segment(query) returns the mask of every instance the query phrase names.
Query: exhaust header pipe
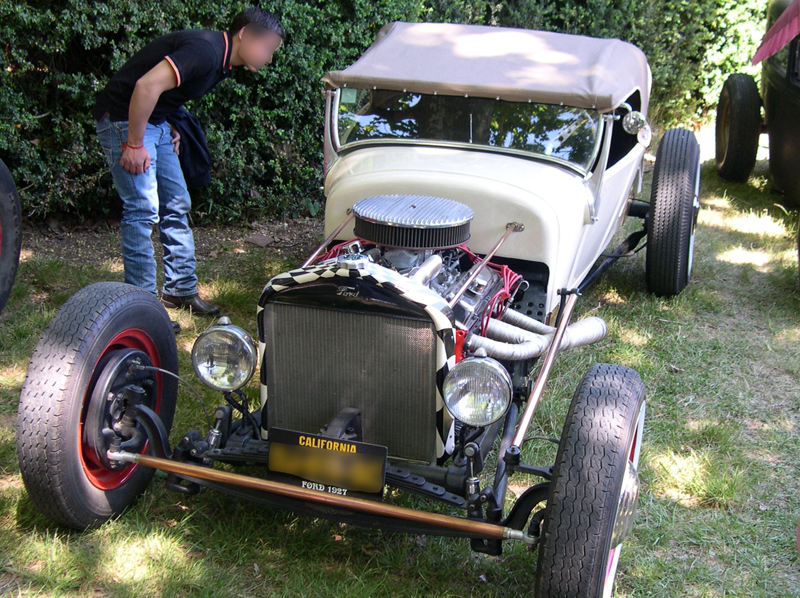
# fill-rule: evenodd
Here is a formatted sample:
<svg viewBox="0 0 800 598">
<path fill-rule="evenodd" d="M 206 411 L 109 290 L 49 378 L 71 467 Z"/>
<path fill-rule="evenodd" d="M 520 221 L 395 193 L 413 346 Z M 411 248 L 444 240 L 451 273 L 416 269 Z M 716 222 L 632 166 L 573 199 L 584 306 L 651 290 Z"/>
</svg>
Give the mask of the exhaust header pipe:
<svg viewBox="0 0 800 598">
<path fill-rule="evenodd" d="M 545 354 L 552 343 L 556 329 L 543 324 L 518 312 L 507 310 L 501 320 L 492 319 L 487 323 L 486 337 L 472 334 L 466 338 L 465 347 L 472 352 L 482 347 L 489 356 L 499 360 L 517 361 L 535 358 Z M 602 340 L 607 334 L 607 325 L 603 319 L 593 316 L 567 326 L 560 344 L 560 349 L 589 345 Z"/>
</svg>

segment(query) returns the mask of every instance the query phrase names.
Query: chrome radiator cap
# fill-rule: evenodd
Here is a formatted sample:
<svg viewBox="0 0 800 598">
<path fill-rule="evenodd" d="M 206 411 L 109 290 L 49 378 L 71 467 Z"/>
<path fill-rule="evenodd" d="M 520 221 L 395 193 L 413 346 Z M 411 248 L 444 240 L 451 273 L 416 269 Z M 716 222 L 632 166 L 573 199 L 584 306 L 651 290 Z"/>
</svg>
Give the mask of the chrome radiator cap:
<svg viewBox="0 0 800 598">
<path fill-rule="evenodd" d="M 386 247 L 409 249 L 442 249 L 463 244 L 470 238 L 470 223 L 473 217 L 473 210 L 465 205 L 455 201 L 442 198 L 416 195 L 384 195 L 366 198 L 356 203 L 353 207 L 355 218 L 355 235 L 362 240 Z"/>
</svg>

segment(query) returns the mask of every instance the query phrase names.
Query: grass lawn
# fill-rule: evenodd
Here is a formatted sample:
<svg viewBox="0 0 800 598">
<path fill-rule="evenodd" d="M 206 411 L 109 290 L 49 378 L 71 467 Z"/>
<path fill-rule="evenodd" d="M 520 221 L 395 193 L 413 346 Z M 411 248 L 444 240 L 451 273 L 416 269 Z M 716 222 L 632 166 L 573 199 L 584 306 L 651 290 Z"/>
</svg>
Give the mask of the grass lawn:
<svg viewBox="0 0 800 598">
<path fill-rule="evenodd" d="M 725 185 L 707 164 L 704 169 L 693 281 L 679 298 L 668 301 L 647 295 L 644 283 L 644 252 L 622 261 L 578 303 L 578 317 L 592 312 L 609 322 L 610 337 L 598 345 L 566 353 L 558 360 L 534 424 L 534 433 L 558 437 L 575 386 L 583 373 L 594 362 L 619 363 L 639 370 L 648 392 L 648 414 L 640 474 L 643 484 L 636 527 L 622 554 L 616 595 L 630 597 L 800 597 L 800 567 L 793 540 L 800 509 L 800 304 L 795 243 L 796 217 L 773 203 L 780 198 L 768 193 L 763 164 L 747 185 Z M 0 596 L 216 596 L 529 596 L 537 557 L 522 546 L 508 545 L 501 558 L 471 554 L 467 541 L 402 535 L 351 527 L 274 511 L 208 491 L 194 498 L 167 492 L 159 475 L 143 498 L 121 518 L 86 534 L 53 527 L 30 503 L 19 475 L 15 447 L 16 407 L 29 357 L 42 329 L 70 294 L 93 281 L 122 279 L 116 231 L 26 239 L 20 271 L 11 301 L 0 318 Z M 281 252 L 244 243 L 247 230 L 198 231 L 202 289 L 233 321 L 255 334 L 255 302 L 267 278 L 299 262 L 309 243 Z M 182 372 L 196 384 L 210 407 L 220 400 L 191 374 L 189 354 L 194 339 L 210 322 L 180 314 L 184 331 L 178 337 Z M 182 387 L 172 441 L 204 420 L 192 395 Z M 528 458 L 553 459 L 554 447 L 525 447 Z M 515 476 L 511 489 L 523 489 L 530 480 Z M 250 382 L 250 396 L 257 397 L 257 384 Z"/>
</svg>

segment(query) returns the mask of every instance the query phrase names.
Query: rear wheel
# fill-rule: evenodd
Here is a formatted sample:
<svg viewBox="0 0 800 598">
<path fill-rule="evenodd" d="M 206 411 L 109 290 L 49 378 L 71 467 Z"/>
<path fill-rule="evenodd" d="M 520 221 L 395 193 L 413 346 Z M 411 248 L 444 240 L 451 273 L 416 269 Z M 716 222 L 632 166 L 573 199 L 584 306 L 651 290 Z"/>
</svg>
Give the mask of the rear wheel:
<svg viewBox="0 0 800 598">
<path fill-rule="evenodd" d="M 717 108 L 716 125 L 716 168 L 719 176 L 729 181 L 744 182 L 748 179 L 755 165 L 759 138 L 761 130 L 761 117 L 760 113 L 761 101 L 755 80 L 749 75 L 738 73 L 728 77 L 721 92 Z"/>
<path fill-rule="evenodd" d="M 699 163 L 699 146 L 693 133 L 683 129 L 670 129 L 665 134 L 658 147 L 652 185 L 647 238 L 646 275 L 648 291 L 660 296 L 676 296 L 684 289 L 691 276 L 693 261 L 696 222 L 700 206 L 699 199 L 700 170 Z"/>
<path fill-rule="evenodd" d="M 539 550 L 535 597 L 540 598 L 582 597 L 591 598 L 609 598 L 612 592 L 622 543 L 632 529 L 638 495 L 638 468 L 645 414 L 645 390 L 639 375 L 632 368 L 596 363 L 584 376 L 573 397 L 558 449 L 544 520 Z"/>
<path fill-rule="evenodd" d="M 17 270 L 21 245 L 21 222 L 20 209 L 17 192 L 10 173 L 4 163 L 0 159 L 0 312 L 4 307 L 10 294 Z"/>
<path fill-rule="evenodd" d="M 62 306 L 44 332 L 33 354 L 21 393 L 18 414 L 17 447 L 21 473 L 30 498 L 46 516 L 59 523 L 79 529 L 94 527 L 117 515 L 133 503 L 148 485 L 154 473 L 151 469 L 108 461 L 106 454 L 112 443 L 120 443 L 124 451 L 142 452 L 147 450 L 145 434 L 138 424 L 131 425 L 123 417 L 133 389 L 142 389 L 140 402 L 157 412 L 169 431 L 174 413 L 177 389 L 175 379 L 152 370 L 140 370 L 132 365 L 151 366 L 178 373 L 177 349 L 169 318 L 155 295 L 129 285 L 118 283 L 98 283 L 80 290 Z"/>
</svg>

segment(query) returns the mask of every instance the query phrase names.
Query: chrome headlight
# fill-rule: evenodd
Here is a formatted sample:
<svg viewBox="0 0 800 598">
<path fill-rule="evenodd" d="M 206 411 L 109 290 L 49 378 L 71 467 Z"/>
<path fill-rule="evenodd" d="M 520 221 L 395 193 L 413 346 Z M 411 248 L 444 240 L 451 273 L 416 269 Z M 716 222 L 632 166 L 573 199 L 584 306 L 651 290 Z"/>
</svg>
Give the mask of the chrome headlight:
<svg viewBox="0 0 800 598">
<path fill-rule="evenodd" d="M 226 324 L 213 326 L 202 333 L 195 342 L 192 351 L 192 360 L 194 368 L 201 381 L 212 389 L 225 392 L 239 389 L 249 381 L 255 371 L 257 360 L 257 349 L 249 334 L 237 326 Z"/>
<path fill-rule="evenodd" d="M 443 387 L 445 405 L 453 417 L 471 426 L 486 426 L 502 418 L 509 407 L 512 395 L 512 381 L 506 369 L 497 361 L 488 357 L 472 357 L 460 361 L 446 376 Z"/>
</svg>

